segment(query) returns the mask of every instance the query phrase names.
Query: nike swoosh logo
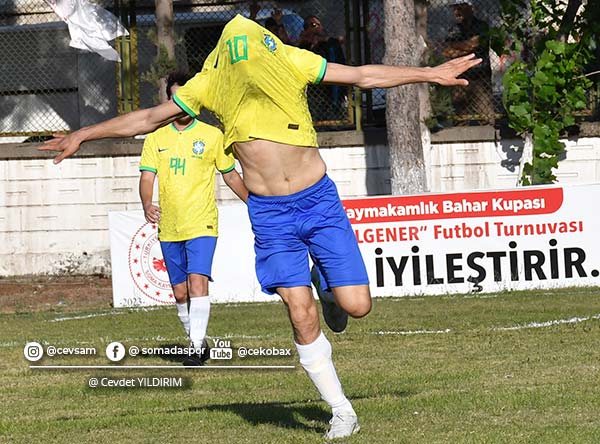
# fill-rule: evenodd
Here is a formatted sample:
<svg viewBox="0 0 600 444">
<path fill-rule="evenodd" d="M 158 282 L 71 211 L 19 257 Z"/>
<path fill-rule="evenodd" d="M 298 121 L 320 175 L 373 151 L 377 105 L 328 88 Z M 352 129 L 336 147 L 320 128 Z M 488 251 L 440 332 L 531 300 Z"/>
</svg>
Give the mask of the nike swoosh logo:
<svg viewBox="0 0 600 444">
<path fill-rule="evenodd" d="M 162 152 L 169 150 L 167 149 L 160 149 L 159 147 L 158 151 L 159 153 Z"/>
</svg>

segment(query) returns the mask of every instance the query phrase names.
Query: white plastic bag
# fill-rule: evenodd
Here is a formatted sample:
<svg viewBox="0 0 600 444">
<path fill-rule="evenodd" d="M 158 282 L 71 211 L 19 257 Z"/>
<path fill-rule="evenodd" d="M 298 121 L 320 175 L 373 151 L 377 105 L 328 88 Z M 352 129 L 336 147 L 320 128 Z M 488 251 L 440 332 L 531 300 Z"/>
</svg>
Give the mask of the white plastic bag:
<svg viewBox="0 0 600 444">
<path fill-rule="evenodd" d="M 113 61 L 121 61 L 120 57 L 114 48 L 107 43 L 120 36 L 129 35 L 128 31 L 124 28 L 116 16 L 97 5 L 91 4 L 84 0 L 45 0 L 60 18 L 67 23 L 71 39 L 70 43 L 71 47 L 97 53 L 106 59 Z"/>
</svg>

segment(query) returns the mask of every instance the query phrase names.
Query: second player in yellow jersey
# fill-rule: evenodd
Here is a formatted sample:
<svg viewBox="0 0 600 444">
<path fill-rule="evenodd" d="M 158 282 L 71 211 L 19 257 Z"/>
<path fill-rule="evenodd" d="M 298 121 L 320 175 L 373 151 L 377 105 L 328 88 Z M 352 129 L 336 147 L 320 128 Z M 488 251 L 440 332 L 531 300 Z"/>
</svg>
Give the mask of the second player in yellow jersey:
<svg viewBox="0 0 600 444">
<path fill-rule="evenodd" d="M 233 157 L 224 153 L 222 132 L 214 127 L 198 121 L 188 116 L 184 116 L 150 134 L 145 141 L 140 164 L 140 194 L 146 220 L 152 223 L 158 223 L 160 244 L 176 304 L 178 316 L 195 350 L 184 362 L 185 365 L 203 365 L 209 355 L 205 338 L 210 312 L 209 283 L 212 279 L 212 264 L 218 236 L 218 218 L 214 191 L 215 181 L 215 169 L 221 171 L 225 182 L 237 196 L 246 201 L 248 192 L 236 170 Z M 168 76 L 166 93 L 168 97 L 189 80 L 189 74 L 175 71 Z M 153 205 L 153 189 L 157 176 L 159 185 L 159 206 Z"/>
<path fill-rule="evenodd" d="M 188 127 L 179 130 L 172 123 L 148 135 L 144 144 L 139 170 L 155 172 L 159 180 L 159 206 L 161 210 L 161 218 L 159 224 L 159 241 L 180 241 L 202 236 L 218 236 L 218 221 L 217 210 L 214 196 L 215 168 L 223 174 L 235 170 L 235 161 L 232 155 L 225 155 L 223 147 L 223 135 L 219 129 L 194 119 Z"/>
</svg>

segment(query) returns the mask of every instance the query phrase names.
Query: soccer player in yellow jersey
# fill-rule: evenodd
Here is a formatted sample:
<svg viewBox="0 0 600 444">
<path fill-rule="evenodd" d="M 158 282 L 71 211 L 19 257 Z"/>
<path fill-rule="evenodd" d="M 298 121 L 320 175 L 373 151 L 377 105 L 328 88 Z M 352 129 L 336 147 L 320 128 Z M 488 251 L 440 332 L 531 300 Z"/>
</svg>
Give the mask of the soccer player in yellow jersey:
<svg viewBox="0 0 600 444">
<path fill-rule="evenodd" d="M 84 141 L 107 137 L 127 137 L 154 130 L 186 114 L 194 116 L 205 106 L 220 118 L 225 128 L 225 146 L 233 145 L 242 167 L 244 183 L 249 191 L 248 206 L 255 242 L 257 276 L 264 291 L 278 293 L 287 307 L 301 364 L 322 397 L 331 407 L 333 415 L 326 438 L 330 439 L 347 437 L 360 429 L 357 417 L 342 388 L 333 365 L 331 345 L 321 330 L 316 304 L 312 295 L 308 255 L 312 257 L 324 278 L 324 289 L 331 289 L 337 305 L 351 316 L 358 318 L 370 313 L 371 301 L 367 276 L 357 244 L 334 185 L 326 175 L 326 166 L 320 155 L 306 100 L 306 85 L 313 83 L 353 85 L 363 88 L 384 88 L 419 82 L 433 82 L 448 86 L 468 85 L 468 81 L 456 77 L 482 61 L 470 55 L 455 59 L 435 67 L 409 67 L 378 65 L 348 66 L 327 62 L 321 57 L 307 51 L 285 45 L 274 35 L 251 20 L 236 15 L 225 27 L 216 47 L 206 60 L 202 71 L 176 93 L 170 102 L 149 109 L 136 111 L 46 142 L 40 149 L 62 151 L 55 159 L 56 164 L 76 152 Z"/>
<path fill-rule="evenodd" d="M 218 233 L 218 217 L 214 192 L 215 168 L 220 171 L 225 182 L 237 196 L 245 202 L 248 192 L 235 168 L 235 160 L 231 154 L 226 155 L 223 145 L 223 133 L 217 128 L 186 115 L 148 135 L 145 140 L 140 163 L 141 172 L 139 189 L 146 220 L 158 224 L 158 235 L 170 282 L 172 286 L 179 318 L 196 352 L 184 359 L 184 365 L 202 365 L 208 358 L 208 349 L 205 339 L 210 313 L 209 283 Z M 170 100 L 172 95 L 189 80 L 190 76 L 182 72 L 172 72 L 167 79 L 167 96 Z M 154 181 L 158 175 L 159 185 L 159 207 L 153 204 Z"/>
</svg>

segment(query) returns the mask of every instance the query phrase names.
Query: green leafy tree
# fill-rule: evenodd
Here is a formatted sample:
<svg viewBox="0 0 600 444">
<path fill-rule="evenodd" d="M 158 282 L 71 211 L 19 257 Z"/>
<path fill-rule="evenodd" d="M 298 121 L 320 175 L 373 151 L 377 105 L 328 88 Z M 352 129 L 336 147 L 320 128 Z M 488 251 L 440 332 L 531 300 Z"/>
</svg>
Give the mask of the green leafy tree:
<svg viewBox="0 0 600 444">
<path fill-rule="evenodd" d="M 523 136 L 525 143 L 520 171 L 520 183 L 524 185 L 547 184 L 556 181 L 554 171 L 558 166 L 558 161 L 565 151 L 565 145 L 560 139 L 567 128 L 575 124 L 574 113 L 586 107 L 586 95 L 591 83 L 583 71 L 593 57 L 598 32 L 597 1 L 583 5 L 581 0 L 503 0 L 502 5 L 502 26 L 493 31 L 492 46 L 496 52 L 517 56 L 503 77 L 504 93 L 503 99 L 510 126 Z"/>
</svg>

